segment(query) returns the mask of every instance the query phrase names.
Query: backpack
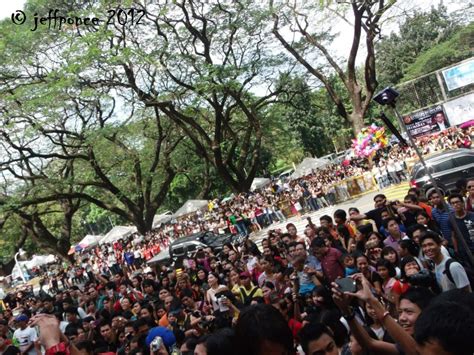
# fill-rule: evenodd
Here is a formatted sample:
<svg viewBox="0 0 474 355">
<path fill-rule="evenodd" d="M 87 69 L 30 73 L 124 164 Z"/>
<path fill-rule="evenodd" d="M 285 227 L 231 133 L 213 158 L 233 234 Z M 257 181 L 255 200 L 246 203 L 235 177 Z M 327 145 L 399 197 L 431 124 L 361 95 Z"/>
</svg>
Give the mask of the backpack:
<svg viewBox="0 0 474 355">
<path fill-rule="evenodd" d="M 446 261 L 445 267 L 445 271 L 444 272 L 449 280 L 450 281 L 454 284 L 454 279 L 452 274 L 450 270 L 450 267 L 453 262 L 457 262 L 461 264 L 465 271 L 469 281 L 471 288 L 471 290 L 474 290 L 474 271 L 470 266 L 466 266 L 466 265 L 452 258 L 451 258 Z"/>
</svg>

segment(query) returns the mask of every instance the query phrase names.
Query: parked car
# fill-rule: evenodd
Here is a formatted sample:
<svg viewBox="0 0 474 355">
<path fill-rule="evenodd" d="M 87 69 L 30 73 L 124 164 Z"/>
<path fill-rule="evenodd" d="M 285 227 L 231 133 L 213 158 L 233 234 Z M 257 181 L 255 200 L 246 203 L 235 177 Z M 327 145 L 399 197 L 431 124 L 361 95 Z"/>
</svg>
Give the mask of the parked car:
<svg viewBox="0 0 474 355">
<path fill-rule="evenodd" d="M 278 177 L 279 180 L 283 182 L 284 181 L 285 181 L 294 173 L 294 169 L 289 169 L 281 173 Z"/>
<path fill-rule="evenodd" d="M 211 247 L 216 254 L 222 250 L 224 244 L 232 241 L 232 235 L 228 234 L 222 235 L 216 234 L 210 231 L 206 232 L 200 232 L 186 237 L 182 237 L 172 242 L 169 248 L 169 253 L 172 260 L 183 257 L 192 255 L 196 251 L 201 248 Z"/>
<path fill-rule="evenodd" d="M 443 193 L 455 188 L 456 181 L 462 178 L 474 178 L 474 151 L 469 149 L 457 149 L 435 154 L 425 159 L 427 167 Z M 410 182 L 411 187 L 419 188 L 427 197 L 434 187 L 429 178 L 427 172 L 421 163 L 417 162 L 412 168 Z"/>
</svg>

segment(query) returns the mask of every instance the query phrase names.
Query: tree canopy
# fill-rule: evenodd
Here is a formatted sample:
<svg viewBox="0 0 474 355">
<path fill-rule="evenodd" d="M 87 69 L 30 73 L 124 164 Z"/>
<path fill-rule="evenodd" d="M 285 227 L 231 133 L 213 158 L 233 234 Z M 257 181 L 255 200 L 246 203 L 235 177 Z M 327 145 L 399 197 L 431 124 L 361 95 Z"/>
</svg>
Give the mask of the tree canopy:
<svg viewBox="0 0 474 355">
<path fill-rule="evenodd" d="M 0 23 L 0 190 L 0 223 L 5 257 L 20 247 L 31 247 L 32 243 L 66 258 L 69 246 L 90 231 L 106 231 L 111 222 L 133 224 L 142 235 L 151 229 L 154 215 L 162 210 L 175 210 L 188 199 L 221 196 L 230 192 L 248 191 L 255 176 L 269 176 L 272 171 L 286 167 L 309 155 L 320 156 L 346 148 L 351 136 L 376 117 L 371 101 L 380 81 L 389 82 L 416 75 L 438 63 L 452 62 L 467 55 L 472 26 L 462 29 L 440 7 L 429 12 L 412 14 L 401 24 L 400 33 L 384 37 L 384 22 L 395 1 L 370 1 L 294 3 L 284 0 L 261 3 L 246 0 L 208 2 L 185 0 L 146 3 L 100 0 L 70 3 L 59 0 L 28 0 L 25 7 L 25 13 L 47 14 L 52 7 L 69 16 L 103 15 L 110 9 L 133 7 L 144 14 L 140 25 L 125 23 L 117 17 L 109 24 L 65 27 L 61 30 L 44 26 L 33 32 L 26 26 L 15 26 L 8 18 Z M 344 58 L 334 51 L 330 43 L 337 37 L 337 21 L 351 24 L 352 32 Z"/>
</svg>

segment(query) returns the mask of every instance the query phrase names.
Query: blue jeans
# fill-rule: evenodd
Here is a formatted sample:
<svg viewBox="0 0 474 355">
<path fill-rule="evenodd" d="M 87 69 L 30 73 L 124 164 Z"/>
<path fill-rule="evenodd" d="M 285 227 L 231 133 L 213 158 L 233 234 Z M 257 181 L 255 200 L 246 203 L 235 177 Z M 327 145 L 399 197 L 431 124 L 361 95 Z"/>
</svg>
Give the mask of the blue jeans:
<svg viewBox="0 0 474 355">
<path fill-rule="evenodd" d="M 240 221 L 235 223 L 237 224 L 235 225 L 238 231 L 241 236 L 246 236 L 248 235 L 248 231 L 244 221 Z"/>
</svg>

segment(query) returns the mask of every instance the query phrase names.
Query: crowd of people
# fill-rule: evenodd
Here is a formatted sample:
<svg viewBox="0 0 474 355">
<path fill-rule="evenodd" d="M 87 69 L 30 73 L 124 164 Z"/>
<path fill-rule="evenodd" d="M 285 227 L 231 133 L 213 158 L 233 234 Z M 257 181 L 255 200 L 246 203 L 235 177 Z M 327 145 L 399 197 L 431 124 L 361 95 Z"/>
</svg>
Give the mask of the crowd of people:
<svg viewBox="0 0 474 355">
<path fill-rule="evenodd" d="M 432 191 L 426 200 L 416 188 L 410 188 L 403 200 L 390 201 L 380 192 L 374 198 L 374 209 L 367 211 L 336 209 L 332 215 L 322 215 L 318 222 L 308 218 L 304 230 L 298 231 L 294 223 L 286 223 L 286 230 L 272 228 L 273 222 L 285 222 L 288 217 L 334 204 L 328 184 L 362 172 L 362 167 L 340 165 L 296 180 L 272 185 L 265 190 L 236 196 L 228 203 L 210 201 L 208 209 L 184 220 L 156 230 L 137 243 L 135 236 L 97 248 L 79 258 L 76 265 L 46 269 L 44 273 L 50 284 L 35 294 L 29 289 L 7 294 L 0 307 L 0 353 L 30 355 L 40 354 L 173 354 L 422 354 L 474 354 L 474 344 L 470 338 L 474 331 L 474 266 L 471 261 L 474 250 L 474 180 L 460 181 L 447 197 Z M 237 237 L 218 252 L 210 247 L 198 249 L 181 263 L 152 268 L 145 262 L 178 237 L 203 230 L 232 234 Z M 377 162 L 376 168 L 395 166 L 413 153 L 406 148 L 393 150 Z M 421 146 L 426 150 L 450 148 L 459 132 L 452 130 Z M 386 172 L 389 184 L 406 178 L 406 166 Z M 266 227 L 269 232 L 258 247 L 249 235 Z M 290 208 L 278 207 L 283 199 L 290 201 Z"/>
<path fill-rule="evenodd" d="M 107 268 L 87 272 L 74 284 L 66 284 L 48 292 L 42 290 L 39 297 L 23 292 L 7 295 L 0 318 L 0 352 L 37 354 L 43 349 L 46 353 L 117 354 L 394 354 L 473 354 L 474 346 L 469 336 L 474 333 L 473 271 L 469 251 L 474 253 L 474 179 L 446 197 L 448 208 L 443 205 L 443 197 L 433 191 L 425 202 L 416 189 L 412 187 L 402 201 L 388 201 L 382 193 L 374 196 L 374 210 L 360 212 L 356 207 L 334 211 L 333 216 L 323 215 L 316 224 L 309 217 L 304 231 L 299 231 L 289 222 L 285 231 L 270 229 L 260 248 L 248 237 L 240 244 L 227 243 L 219 254 L 211 248 L 198 249 L 179 269 L 163 265 L 157 270 L 151 270 L 142 263 L 111 265 Z M 457 236 L 449 215 L 453 216 L 462 236 Z M 121 247 L 126 251 L 129 242 Z"/>
<path fill-rule="evenodd" d="M 209 202 L 207 211 L 199 210 L 167 225 L 158 228 L 153 232 L 161 239 L 173 239 L 199 232 L 210 230 L 218 234 L 233 233 L 238 233 L 245 236 L 254 231 L 258 231 L 274 223 L 283 222 L 294 215 L 298 216 L 306 212 L 314 211 L 347 200 L 351 197 L 348 188 L 347 180 L 370 172 L 374 178 L 376 187 L 380 190 L 393 184 L 397 184 L 408 178 L 408 170 L 407 161 L 414 161 L 417 155 L 412 148 L 394 145 L 378 154 L 374 161 L 373 167 L 369 167 L 366 160 L 354 158 L 346 164 L 333 164 L 296 179 L 289 179 L 282 181 L 275 180 L 267 186 L 250 193 L 243 193 L 233 196 L 229 199 L 217 198 Z M 425 155 L 445 150 L 470 147 L 471 135 L 474 139 L 474 127 L 464 130 L 454 127 L 446 130 L 429 139 L 421 138 L 416 141 Z"/>
</svg>

